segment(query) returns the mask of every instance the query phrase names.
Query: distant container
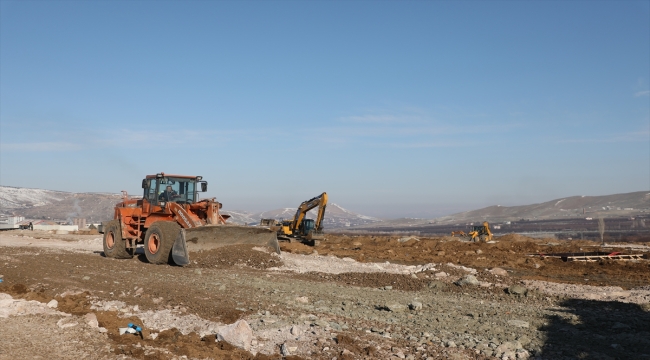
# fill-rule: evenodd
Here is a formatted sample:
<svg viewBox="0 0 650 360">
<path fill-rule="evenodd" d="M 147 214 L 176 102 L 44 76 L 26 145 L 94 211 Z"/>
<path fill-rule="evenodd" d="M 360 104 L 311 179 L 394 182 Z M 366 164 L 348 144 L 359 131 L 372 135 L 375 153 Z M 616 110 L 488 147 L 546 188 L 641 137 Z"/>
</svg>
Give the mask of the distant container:
<svg viewBox="0 0 650 360">
<path fill-rule="evenodd" d="M 0 230 L 18 229 L 19 227 L 19 223 L 23 221 L 24 221 L 24 217 L 20 216 L 11 216 L 9 217 L 1 217 L 0 220 Z"/>
</svg>

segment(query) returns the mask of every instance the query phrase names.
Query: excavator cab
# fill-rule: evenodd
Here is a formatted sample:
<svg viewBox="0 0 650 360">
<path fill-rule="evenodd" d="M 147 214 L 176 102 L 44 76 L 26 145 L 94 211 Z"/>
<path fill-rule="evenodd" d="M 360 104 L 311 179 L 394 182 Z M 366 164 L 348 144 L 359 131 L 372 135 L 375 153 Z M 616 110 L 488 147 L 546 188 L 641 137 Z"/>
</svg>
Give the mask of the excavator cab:
<svg viewBox="0 0 650 360">
<path fill-rule="evenodd" d="M 302 236 L 308 236 L 315 228 L 315 220 L 311 219 L 304 219 L 301 223 L 299 227 L 299 234 Z"/>
</svg>

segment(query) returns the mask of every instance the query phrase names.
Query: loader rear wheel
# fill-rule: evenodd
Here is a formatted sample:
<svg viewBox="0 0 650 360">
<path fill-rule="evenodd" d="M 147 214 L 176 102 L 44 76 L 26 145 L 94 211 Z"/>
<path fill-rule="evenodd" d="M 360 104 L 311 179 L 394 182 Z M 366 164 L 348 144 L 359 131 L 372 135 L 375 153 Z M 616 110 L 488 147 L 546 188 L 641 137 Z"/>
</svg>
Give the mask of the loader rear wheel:
<svg viewBox="0 0 650 360">
<path fill-rule="evenodd" d="M 165 264 L 170 262 L 170 253 L 176 238 L 181 228 L 177 223 L 162 221 L 152 224 L 146 232 L 144 245 L 145 255 L 148 261 L 153 264 Z"/>
<path fill-rule="evenodd" d="M 126 248 L 126 242 L 122 238 L 122 234 L 119 220 L 112 220 L 106 224 L 104 231 L 103 246 L 104 253 L 106 257 L 120 259 L 131 259 L 133 256 L 133 249 Z"/>
</svg>

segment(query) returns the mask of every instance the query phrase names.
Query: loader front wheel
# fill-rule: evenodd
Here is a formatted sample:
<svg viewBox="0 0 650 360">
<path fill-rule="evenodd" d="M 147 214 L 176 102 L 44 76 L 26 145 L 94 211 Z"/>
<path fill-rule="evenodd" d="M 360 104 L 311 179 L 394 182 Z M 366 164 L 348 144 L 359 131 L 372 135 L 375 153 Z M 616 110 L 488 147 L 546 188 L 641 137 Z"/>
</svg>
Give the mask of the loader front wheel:
<svg viewBox="0 0 650 360">
<path fill-rule="evenodd" d="M 106 257 L 120 259 L 131 259 L 133 256 L 133 249 L 126 248 L 126 242 L 122 238 L 122 234 L 119 220 L 113 220 L 105 224 L 106 225 L 104 229 L 103 246 L 104 253 Z"/>
<path fill-rule="evenodd" d="M 153 264 L 167 264 L 170 260 L 170 253 L 177 235 L 180 231 L 180 227 L 178 224 L 171 222 L 156 222 L 150 226 L 145 235 L 145 243 L 144 245 L 145 255 L 148 261 Z"/>
</svg>

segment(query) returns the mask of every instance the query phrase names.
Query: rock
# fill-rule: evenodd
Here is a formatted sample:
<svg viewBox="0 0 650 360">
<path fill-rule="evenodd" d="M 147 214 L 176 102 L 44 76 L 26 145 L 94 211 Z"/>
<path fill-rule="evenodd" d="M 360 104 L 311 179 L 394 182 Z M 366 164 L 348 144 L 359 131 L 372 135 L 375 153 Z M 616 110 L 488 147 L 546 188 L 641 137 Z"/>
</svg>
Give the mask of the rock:
<svg viewBox="0 0 650 360">
<path fill-rule="evenodd" d="M 407 307 L 405 305 L 399 304 L 388 304 L 385 306 L 389 311 L 394 312 L 401 312 L 405 311 Z"/>
<path fill-rule="evenodd" d="M 524 335 L 517 338 L 517 340 L 523 346 L 521 347 L 525 347 L 531 343 L 530 337 L 529 339 L 526 335 Z"/>
<path fill-rule="evenodd" d="M 383 289 L 386 290 L 392 290 L 392 286 L 384 286 Z"/>
<path fill-rule="evenodd" d="M 449 275 L 445 272 L 439 272 L 434 274 L 434 276 L 437 278 L 443 278 L 448 276 Z"/>
<path fill-rule="evenodd" d="M 97 319 L 96 315 L 93 313 L 87 313 L 84 317 L 85 322 L 92 328 L 99 328 L 98 320 Z"/>
<path fill-rule="evenodd" d="M 501 276 L 508 276 L 508 272 L 505 269 L 496 267 L 488 271 L 494 275 Z"/>
<path fill-rule="evenodd" d="M 140 288 L 136 290 L 135 294 L 136 296 L 140 296 L 142 295 L 144 291 L 143 288 Z"/>
<path fill-rule="evenodd" d="M 433 289 L 443 289 L 447 287 L 447 284 L 441 281 L 437 280 L 436 280 L 428 283 L 428 288 Z"/>
<path fill-rule="evenodd" d="M 302 333 L 301 328 L 295 325 L 291 327 L 290 332 L 292 335 L 297 336 L 301 334 Z"/>
<path fill-rule="evenodd" d="M 465 276 L 455 282 L 456 285 L 461 286 L 465 286 L 469 285 L 472 286 L 476 286 L 480 284 L 480 283 L 476 277 L 472 275 L 465 275 Z"/>
<path fill-rule="evenodd" d="M 309 301 L 308 297 L 304 296 L 300 296 L 302 297 L 297 297 L 296 296 L 295 301 L 299 303 L 303 303 L 305 304 L 309 302 Z"/>
<path fill-rule="evenodd" d="M 195 269 L 194 272 L 195 274 L 200 275 L 202 274 L 202 271 L 199 269 Z"/>
<path fill-rule="evenodd" d="M 408 236 L 410 237 L 404 237 L 399 239 L 398 241 L 401 243 L 403 243 L 412 240 L 419 241 L 421 240 L 417 237 L 413 236 Z"/>
<path fill-rule="evenodd" d="M 409 306 L 410 309 L 416 311 L 421 310 L 423 305 L 422 304 L 421 302 L 414 301 L 410 303 Z"/>
<path fill-rule="evenodd" d="M 226 290 L 226 285 L 221 285 L 218 289 L 218 290 L 222 291 Z"/>
<path fill-rule="evenodd" d="M 519 359 L 525 359 L 523 360 L 529 359 L 530 355 L 529 352 L 523 349 L 518 349 L 516 352 L 516 358 Z"/>
<path fill-rule="evenodd" d="M 290 354 L 290 353 L 286 344 L 287 343 L 283 343 L 280 348 L 280 351 L 283 356 L 289 356 Z"/>
<path fill-rule="evenodd" d="M 476 249 L 476 254 L 480 254 L 479 255 L 483 253 L 483 251 L 479 249 L 477 251 Z"/>
<path fill-rule="evenodd" d="M 90 277 L 89 276 L 85 276 L 81 279 L 84 280 L 90 280 Z"/>
<path fill-rule="evenodd" d="M 244 320 L 239 320 L 233 324 L 222 327 L 218 329 L 217 334 L 217 341 L 225 341 L 233 345 L 244 349 L 248 351 L 250 348 L 253 337 L 253 332 L 251 328 L 248 323 Z"/>
<path fill-rule="evenodd" d="M 438 251 L 437 254 L 437 256 L 445 256 L 446 252 L 445 254 L 445 251 Z"/>
<path fill-rule="evenodd" d="M 70 320 L 70 318 L 62 318 L 57 322 L 57 326 L 62 329 L 66 329 L 65 328 L 77 326 L 79 324 L 76 322 L 69 322 Z"/>
<path fill-rule="evenodd" d="M 521 285 L 517 284 L 510 286 L 507 290 L 509 294 L 519 296 L 527 294 L 528 290 L 528 289 Z"/>
<path fill-rule="evenodd" d="M 47 303 L 47 307 L 54 309 L 58 307 L 58 301 L 54 299 L 52 300 L 51 301 Z"/>
<path fill-rule="evenodd" d="M 519 320 L 509 320 L 508 323 L 510 325 L 523 328 L 529 328 L 529 323 L 525 321 Z"/>
<path fill-rule="evenodd" d="M 445 344 L 446 347 L 454 348 L 458 347 L 457 346 L 454 341 L 447 341 Z"/>
</svg>

